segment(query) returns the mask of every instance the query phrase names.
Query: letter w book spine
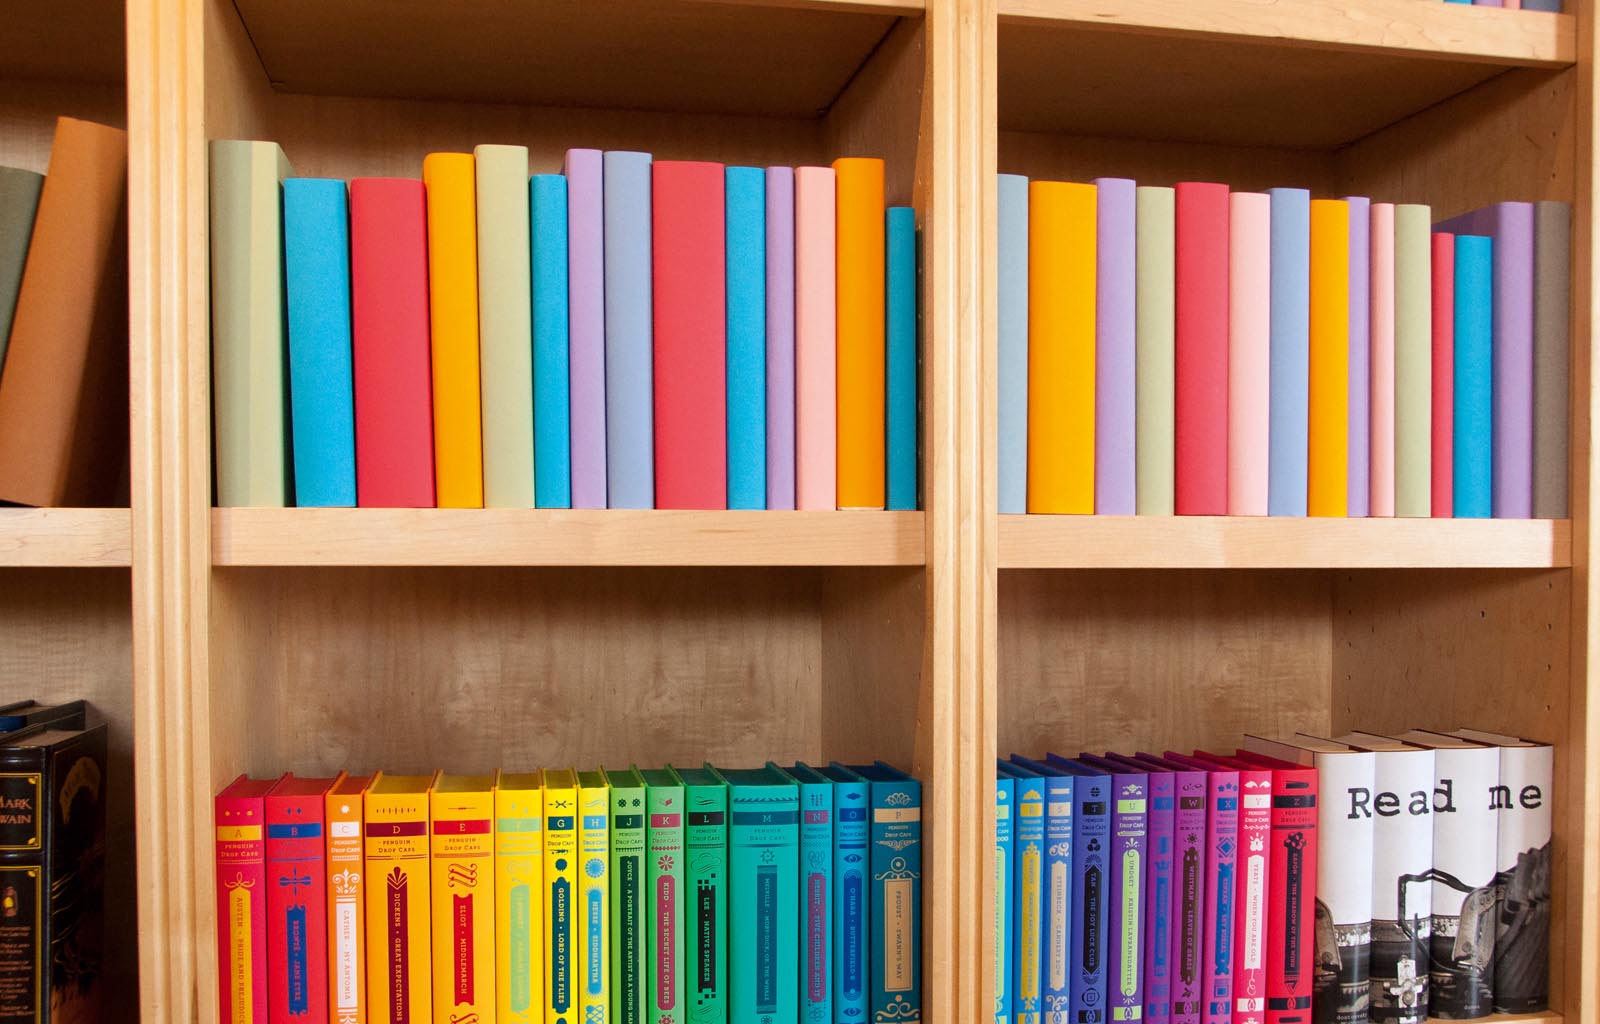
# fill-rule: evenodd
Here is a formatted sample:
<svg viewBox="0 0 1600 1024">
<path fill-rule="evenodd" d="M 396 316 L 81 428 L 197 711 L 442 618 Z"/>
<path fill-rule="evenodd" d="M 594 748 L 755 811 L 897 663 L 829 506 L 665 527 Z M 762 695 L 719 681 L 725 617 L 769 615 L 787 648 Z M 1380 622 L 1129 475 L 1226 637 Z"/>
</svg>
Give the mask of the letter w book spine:
<svg viewBox="0 0 1600 1024">
<path fill-rule="evenodd" d="M 1043 862 L 1040 887 L 1043 935 L 1039 942 L 1040 995 L 1045 1024 L 1067 1024 L 1070 1016 L 1070 977 L 1073 863 L 1072 859 L 1074 776 L 1056 767 L 1013 755 L 1013 763 L 1039 776 L 1044 789 Z"/>
<path fill-rule="evenodd" d="M 440 776 L 430 794 L 433 909 L 434 1020 L 470 1020 L 473 1015 L 487 1017 L 495 1012 L 495 995 L 494 776 Z"/>
<path fill-rule="evenodd" d="M 833 782 L 836 814 L 834 875 L 834 928 L 833 989 L 836 1017 L 843 1024 L 859 1024 L 867 1019 L 867 963 L 870 917 L 867 888 L 869 861 L 869 832 L 870 791 L 867 783 L 842 765 L 833 764 L 820 771 Z"/>
<path fill-rule="evenodd" d="M 379 773 L 365 797 L 366 867 L 370 881 L 367 887 L 367 951 L 369 1019 L 389 1022 L 430 1019 L 432 1012 L 431 965 L 431 898 L 429 864 L 429 794 L 432 776 L 392 776 Z"/>
<path fill-rule="evenodd" d="M 545 1019 L 545 930 L 543 804 L 541 773 L 500 773 L 495 783 L 495 976 L 497 1021 L 501 1024 L 534 1024 Z"/>
<path fill-rule="evenodd" d="M 546 911 L 544 951 L 545 991 L 545 1019 L 548 1024 L 570 1024 L 575 1016 L 576 994 L 575 906 L 578 871 L 578 779 L 571 769 L 546 770 L 544 780 L 544 878 Z"/>
<path fill-rule="evenodd" d="M 798 786 L 777 767 L 757 769 L 726 769 L 719 772 L 727 781 L 730 812 L 729 851 L 728 955 L 728 1016 L 732 1021 L 796 1020 L 798 1012 L 799 916 L 798 876 L 800 807 Z"/>
<path fill-rule="evenodd" d="M 610 794 L 604 773 L 596 771 L 578 772 L 579 790 L 579 867 L 576 930 L 578 947 L 577 972 L 580 982 L 580 1003 L 584 1024 L 606 1024 L 610 1007 L 609 867 L 610 817 Z"/>
<path fill-rule="evenodd" d="M 643 770 L 648 808 L 647 853 L 647 873 L 651 922 L 645 933 L 647 970 L 646 988 L 649 1024 L 673 1024 L 683 1019 L 679 1010 L 684 991 L 684 928 L 683 909 L 685 842 L 684 834 L 685 804 L 684 788 L 674 773 L 665 769 Z"/>
<path fill-rule="evenodd" d="M 997 769 L 995 804 L 996 826 L 995 873 L 994 968 L 995 1002 L 995 1024 L 1012 1024 L 1012 987 L 1009 974 L 1014 961 L 1012 861 L 1014 848 L 1012 815 L 1015 802 L 1015 780 Z"/>
<path fill-rule="evenodd" d="M 872 804 L 871 851 L 871 912 L 874 923 L 870 953 L 872 984 L 871 1008 L 873 1021 L 920 1022 L 922 837 L 920 781 L 883 762 L 851 768 L 870 783 Z"/>
<path fill-rule="evenodd" d="M 644 1024 L 646 1014 L 644 933 L 648 924 L 646 876 L 646 791 L 644 778 L 635 770 L 604 772 L 610 787 L 611 836 L 610 849 L 611 907 L 610 936 L 611 986 L 613 1019 L 620 1024 Z"/>
<path fill-rule="evenodd" d="M 326 884 L 327 871 L 324 820 L 326 794 L 337 778 L 301 779 L 288 774 L 265 797 L 267 830 L 268 988 L 270 1018 L 324 1024 L 328 1021 L 327 987 Z"/>
<path fill-rule="evenodd" d="M 214 807 L 219 988 L 219 1019 L 234 1024 L 266 1024 L 268 1018 L 266 914 L 266 838 L 264 797 L 277 780 L 253 780 L 241 775 L 217 796 Z M 32 913 L 37 921 L 45 898 L 40 889 L 42 870 L 30 863 L 18 868 L 7 862 L 0 870 L 0 877 L 17 889 L 19 916 Z M 39 774 L 0 777 L 9 799 L 20 789 L 38 805 Z M 42 835 L 2 838 L 12 849 L 42 848 Z"/>
<path fill-rule="evenodd" d="M 684 971 L 689 990 L 686 1019 L 694 1024 L 726 1021 L 728 1013 L 727 966 L 728 831 L 727 824 L 728 800 L 727 785 L 708 768 L 681 769 L 676 773 L 684 789 L 688 815 L 684 830 L 687 858 L 686 891 L 689 895 L 685 915 L 687 958 Z"/>
<path fill-rule="evenodd" d="M 799 785 L 802 816 L 800 838 L 800 891 L 801 907 L 800 934 L 803 984 L 800 996 L 801 1008 L 800 1019 L 808 1024 L 832 1024 L 832 1003 L 834 811 L 834 785 L 817 770 L 801 763 L 789 770 Z"/>
</svg>

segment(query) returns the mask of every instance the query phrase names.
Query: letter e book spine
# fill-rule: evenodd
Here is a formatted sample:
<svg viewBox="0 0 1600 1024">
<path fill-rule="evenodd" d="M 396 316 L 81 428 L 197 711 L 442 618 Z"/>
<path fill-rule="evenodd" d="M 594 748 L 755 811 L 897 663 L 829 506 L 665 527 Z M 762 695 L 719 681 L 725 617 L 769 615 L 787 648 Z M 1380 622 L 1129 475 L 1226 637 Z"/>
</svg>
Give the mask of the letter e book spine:
<svg viewBox="0 0 1600 1024">
<path fill-rule="evenodd" d="M 445 776 L 441 776 L 431 793 L 431 876 L 433 921 L 434 1021 L 492 1015 L 495 1009 L 494 832 L 493 776 Z"/>
</svg>

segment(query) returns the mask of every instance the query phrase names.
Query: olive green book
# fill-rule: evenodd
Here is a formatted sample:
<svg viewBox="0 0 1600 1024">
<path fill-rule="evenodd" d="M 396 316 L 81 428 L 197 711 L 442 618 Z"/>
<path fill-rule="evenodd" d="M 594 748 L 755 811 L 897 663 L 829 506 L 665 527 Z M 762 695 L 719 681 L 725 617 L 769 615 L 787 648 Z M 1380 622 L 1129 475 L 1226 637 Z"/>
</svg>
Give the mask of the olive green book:
<svg viewBox="0 0 1600 1024">
<path fill-rule="evenodd" d="M 611 878 L 610 906 L 611 1006 L 614 1024 L 645 1024 L 644 974 L 644 934 L 649 917 L 646 912 L 646 782 L 636 769 L 605 771 L 611 794 L 610 872 Z"/>
<path fill-rule="evenodd" d="M 36 172 L 10 167 L 0 167 L 0 372 L 3 372 L 3 363 L 44 177 Z"/>
<path fill-rule="evenodd" d="M 484 507 L 532 508 L 535 503 L 532 345 L 529 152 L 526 146 L 480 145 L 474 149 L 476 179 L 480 371 Z"/>
<path fill-rule="evenodd" d="M 1135 437 L 1136 513 L 1142 515 L 1170 515 L 1174 514 L 1175 430 L 1175 193 L 1171 187 L 1141 186 L 1136 191 L 1136 316 L 1135 361 L 1136 370 Z"/>
<path fill-rule="evenodd" d="M 1425 205 L 1395 204 L 1395 313 L 1394 428 L 1395 516 L 1428 518 L 1431 514 L 1432 374 L 1432 329 L 1431 208 Z"/>
</svg>

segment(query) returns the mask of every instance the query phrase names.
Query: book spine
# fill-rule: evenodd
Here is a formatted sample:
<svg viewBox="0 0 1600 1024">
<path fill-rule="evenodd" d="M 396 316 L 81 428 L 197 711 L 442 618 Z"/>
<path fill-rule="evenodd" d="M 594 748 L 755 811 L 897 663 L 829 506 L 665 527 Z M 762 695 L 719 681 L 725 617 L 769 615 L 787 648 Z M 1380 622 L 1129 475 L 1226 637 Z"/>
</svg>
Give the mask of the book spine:
<svg viewBox="0 0 1600 1024">
<path fill-rule="evenodd" d="M 1307 514 L 1314 516 L 1345 516 L 1347 511 L 1348 436 L 1348 208 L 1342 200 L 1313 200 L 1310 205 L 1311 279 L 1308 355 L 1309 366 L 1308 415 Z"/>
<path fill-rule="evenodd" d="M 1175 490 L 1178 515 L 1223 515 L 1227 507 L 1227 343 L 1228 188 L 1223 184 L 1180 182 L 1176 187 L 1175 222 L 1176 268 L 1176 323 Z"/>
<path fill-rule="evenodd" d="M 1170 515 L 1174 513 L 1175 297 L 1174 189 L 1168 187 L 1140 186 L 1136 192 L 1136 491 L 1138 515 Z"/>
<path fill-rule="evenodd" d="M 1121 178 L 1100 178 L 1096 180 L 1096 236 L 1095 469 L 1095 513 L 1132 516 L 1136 510 L 1136 237 L 1137 231 L 1136 182 Z"/>
<path fill-rule="evenodd" d="M 1349 226 L 1349 455 L 1347 490 L 1348 516 L 1367 517 L 1370 505 L 1371 291 L 1371 202 L 1366 197 L 1348 197 Z"/>
<path fill-rule="evenodd" d="M 431 340 L 434 459 L 435 483 L 439 507 L 482 508 L 483 500 L 475 161 L 470 153 L 432 153 L 423 158 L 423 180 L 426 193 L 429 306 Z M 294 418 L 294 441 L 298 453 L 304 419 L 297 413 Z M 297 459 L 297 503 L 304 504 Z M 287 230 L 289 191 L 286 182 L 285 195 Z"/>
<path fill-rule="evenodd" d="M 1271 305 L 1271 196 L 1261 193 L 1234 192 L 1230 196 L 1229 254 L 1228 442 L 1227 451 L 1228 515 L 1267 515 L 1269 510 L 1269 445 Z"/>
<path fill-rule="evenodd" d="M 918 438 L 918 315 L 917 298 L 918 250 L 914 208 L 897 205 L 886 210 L 886 268 L 885 273 L 886 315 L 886 508 L 893 511 L 910 511 L 918 508 L 918 477 L 917 466 Z"/>
<path fill-rule="evenodd" d="M 330 794 L 327 800 L 327 945 L 329 1009 L 334 1024 L 364 1024 L 366 1017 L 365 978 L 365 924 L 362 910 L 365 896 L 365 870 L 361 821 L 362 803 L 360 794 Z"/>
<path fill-rule="evenodd" d="M 1370 244 L 1371 297 L 1370 430 L 1369 480 L 1370 516 L 1391 518 L 1395 513 L 1395 313 L 1395 204 L 1374 202 L 1371 206 Z"/>
<path fill-rule="evenodd" d="M 648 835 L 647 879 L 649 883 L 652 926 L 646 929 L 648 974 L 647 993 L 649 1024 L 672 1024 L 683 1019 L 679 1012 L 684 980 L 683 917 L 684 865 L 685 856 L 682 789 L 674 787 L 651 787 L 647 792 L 650 809 Z"/>
<path fill-rule="evenodd" d="M 431 395 L 431 352 L 428 305 L 427 233 L 425 189 L 419 180 L 357 178 L 350 182 L 352 331 L 357 490 L 358 504 L 364 507 L 431 507 L 435 504 Z"/>
<path fill-rule="evenodd" d="M 871 1009 L 873 1021 L 921 1022 L 921 976 L 922 837 L 920 784 L 914 781 L 874 784 L 871 838 L 872 902 L 873 927 L 869 961 L 873 974 Z"/>
<path fill-rule="evenodd" d="M 1271 898 L 1268 916 L 1269 953 L 1268 957 L 1267 1020 L 1273 1024 L 1311 1024 L 1313 1013 L 1313 985 L 1317 971 L 1315 953 L 1315 925 L 1318 866 L 1318 772 L 1311 770 L 1274 770 L 1271 818 Z"/>
<path fill-rule="evenodd" d="M 800 832 L 800 903 L 802 910 L 799 925 L 804 984 L 801 993 L 801 1020 L 813 1024 L 832 1024 L 833 880 L 834 830 L 833 786 L 827 783 L 804 783 L 801 787 L 802 822 Z"/>
<path fill-rule="evenodd" d="M 1430 1014 L 1428 966 L 1431 932 L 1432 821 L 1430 811 L 1434 773 L 1433 750 L 1377 753 L 1374 795 L 1369 813 L 1374 813 L 1373 954 L 1370 973 L 1370 1019 L 1398 1024 L 1421 1024 Z"/>
<path fill-rule="evenodd" d="M 535 506 L 541 508 L 571 508 L 571 466 L 568 244 L 567 178 L 558 174 L 539 174 L 529 180 L 532 313 Z"/>
<path fill-rule="evenodd" d="M 885 507 L 885 246 L 884 161 L 876 158 L 841 158 L 833 162 L 836 179 L 837 454 L 838 500 L 839 508 L 881 509 Z"/>
<path fill-rule="evenodd" d="M 327 913 L 326 888 L 327 866 L 321 798 L 292 801 L 292 807 L 274 806 L 276 801 L 268 797 L 266 864 L 269 1017 L 323 1024 L 328 1021 L 327 954 L 325 924 Z"/>
<path fill-rule="evenodd" d="M 1141 1020 L 1143 1004 L 1143 902 L 1148 860 L 1148 808 L 1146 775 L 1120 774 L 1114 777 L 1115 814 L 1113 820 L 1109 949 L 1111 953 L 1110 975 L 1108 980 L 1110 1017 L 1113 1022 Z"/>
<path fill-rule="evenodd" d="M 1072 897 L 1073 861 L 1072 855 L 1075 779 L 1070 776 L 1046 778 L 1043 876 L 1040 888 L 1044 933 L 1040 951 L 1039 985 L 1044 1024 L 1071 1024 L 1071 947 L 1073 906 Z"/>
<path fill-rule="evenodd" d="M 1313 1005 L 1313 1020 L 1318 1024 L 1368 1024 L 1369 968 L 1372 959 L 1373 819 L 1357 810 L 1363 801 L 1370 800 L 1374 789 L 1374 754 L 1367 751 L 1315 755 L 1319 777 L 1317 898 L 1329 919 L 1320 937 L 1334 939 L 1334 948 L 1317 949 L 1318 962 L 1338 964 L 1334 978 L 1324 983 Z"/>
<path fill-rule="evenodd" d="M 1500 749 L 1500 780 L 1491 803 L 1497 810 L 1497 883 L 1499 895 L 1499 929 L 1495 945 L 1494 1010 L 1500 1013 L 1531 1013 L 1544 1011 L 1549 1006 L 1549 966 L 1548 925 L 1551 902 L 1552 854 L 1553 748 L 1542 747 Z"/>
<path fill-rule="evenodd" d="M 571 789 L 547 790 L 543 856 L 547 931 L 545 935 L 545 1019 L 548 1024 L 568 1024 L 577 1012 L 578 997 L 575 989 L 579 955 L 575 921 L 578 878 L 578 835 L 577 792 Z"/>
<path fill-rule="evenodd" d="M 611 901 L 611 986 L 613 1018 L 619 1024 L 646 1024 L 645 934 L 648 921 L 645 860 L 646 846 L 644 791 L 640 789 L 612 789 L 610 856 Z"/>
<path fill-rule="evenodd" d="M 1171 991 L 1173 1024 L 1200 1024 L 1203 1010 L 1204 937 L 1209 879 L 1206 874 L 1208 781 L 1205 771 L 1178 772 L 1175 820 L 1174 883 L 1172 891 Z"/>
<path fill-rule="evenodd" d="M 998 179 L 997 260 L 997 313 L 998 317 L 997 396 L 997 491 L 998 511 L 1003 514 L 1019 514 L 1027 512 L 1028 338 L 1029 249 L 1028 238 L 1028 179 L 1022 175 L 1000 174 Z"/>
<path fill-rule="evenodd" d="M 796 283 L 795 250 L 795 171 L 789 167 L 766 168 L 765 242 L 766 246 L 766 508 L 785 510 L 796 508 L 795 481 L 796 428 L 795 393 L 795 345 Z"/>
<path fill-rule="evenodd" d="M 1571 279 L 1571 206 L 1564 202 L 1542 201 L 1535 204 L 1533 330 L 1533 419 L 1532 514 L 1539 518 L 1565 518 L 1568 514 L 1568 476 Z"/>
<path fill-rule="evenodd" d="M 266 846 L 263 801 L 218 797 L 215 809 L 215 858 L 217 877 L 217 911 L 219 1020 L 234 1024 L 264 1024 L 268 1021 L 267 962 L 267 893 Z M 42 921 L 48 895 L 43 889 L 43 865 L 31 863 L 5 864 L 0 875 L 16 890 L 18 918 L 33 922 L 32 954 L 36 953 L 43 936 Z M 38 776 L 4 779 L 7 799 L 28 798 L 38 807 Z M 23 967 L 22 976 L 37 976 L 40 966 L 37 957 L 31 954 L 26 965 L 7 963 L 9 977 L 18 977 L 15 967 Z M 18 794 L 17 789 L 32 785 L 32 795 Z"/>
<path fill-rule="evenodd" d="M 452 815 L 470 814 L 482 817 L 432 818 L 433 961 L 433 1020 L 470 1019 L 473 1013 L 487 1018 L 496 1008 L 494 825 L 491 793 L 474 794 L 479 805 L 474 808 L 452 807 Z"/>
<path fill-rule="evenodd" d="M 1175 839 L 1176 773 L 1162 772 L 1149 775 L 1148 868 L 1144 899 L 1145 943 L 1144 972 L 1144 1021 L 1148 1024 L 1169 1024 L 1171 1017 L 1173 929 L 1175 919 L 1173 896 Z"/>
<path fill-rule="evenodd" d="M 1492 514 L 1493 410 L 1492 359 L 1492 238 L 1457 233 L 1455 243 L 1453 432 L 1453 513 L 1456 518 L 1487 518 Z"/>
<path fill-rule="evenodd" d="M 867 785 L 855 782 L 835 782 L 836 829 L 835 836 L 835 901 L 834 1003 L 837 1019 L 848 1024 L 858 1024 L 867 1020 L 868 949 L 871 915 L 867 886 L 869 865 L 870 803 Z"/>
<path fill-rule="evenodd" d="M 718 163 L 658 161 L 652 171 L 654 347 L 654 430 L 656 507 L 718 509 L 727 507 L 724 210 L 724 167 Z"/>
<path fill-rule="evenodd" d="M 1498 922 L 1495 892 L 1497 836 L 1495 811 L 1483 794 L 1493 794 L 1500 781 L 1499 751 L 1491 747 L 1436 750 L 1433 795 L 1433 879 L 1431 901 L 1430 1011 L 1436 1019 L 1476 1019 L 1493 1013 L 1495 934 Z M 1457 956 L 1458 948 L 1473 955 Z"/>
<path fill-rule="evenodd" d="M 1045 797 L 1042 778 L 1027 777 L 1017 780 L 1017 819 L 1015 833 L 1016 914 L 1014 927 L 1016 956 L 1013 988 L 1016 1024 L 1039 1024 L 1041 1019 L 1043 944 L 1046 930 L 1043 887 L 1045 848 Z"/>
<path fill-rule="evenodd" d="M 609 851 L 610 841 L 609 796 L 605 787 L 585 787 L 580 790 L 580 806 L 576 934 L 577 956 L 575 973 L 579 979 L 581 1016 L 586 1023 L 605 1024 L 610 1018 L 611 1001 L 610 982 L 610 905 Z"/>
<path fill-rule="evenodd" d="M 1013 871 L 1014 844 L 1012 811 L 1015 801 L 1015 779 L 997 776 L 995 800 L 996 827 L 995 842 L 995 914 L 993 932 L 994 952 L 995 1024 L 1013 1024 L 1013 989 L 1011 973 L 1015 958 Z"/>
<path fill-rule="evenodd" d="M 1097 192 L 1092 184 L 1034 181 L 1029 186 L 1029 392 L 1035 396 L 1052 395 L 1054 400 L 1033 402 L 1028 407 L 1028 455 L 1027 508 L 1030 513 L 1094 513 L 1096 387 Z"/>
<path fill-rule="evenodd" d="M 497 791 L 495 834 L 495 967 L 497 1020 L 504 1024 L 534 1024 L 545 1020 L 544 986 L 546 957 L 544 945 L 545 888 L 543 854 L 544 847 L 542 803 L 540 791 Z"/>
<path fill-rule="evenodd" d="M 765 171 L 752 167 L 729 167 L 725 169 L 726 337 L 726 385 L 727 507 L 731 509 L 764 509 L 766 505 L 766 391 L 766 280 Z"/>
<path fill-rule="evenodd" d="M 565 154 L 563 171 L 567 182 L 569 357 L 570 481 L 572 508 L 605 509 L 607 502 L 606 472 L 605 345 L 605 284 L 603 154 L 597 149 L 570 149 Z"/>
<path fill-rule="evenodd" d="M 480 145 L 475 150 L 480 349 L 480 378 L 483 456 L 484 502 L 486 507 L 531 508 L 535 504 L 532 333 L 528 149 L 522 146 Z"/>
<path fill-rule="evenodd" d="M 1094 776 L 1075 779 L 1074 815 L 1072 951 L 1070 984 L 1072 1024 L 1102 1024 L 1106 1019 L 1108 902 L 1110 898 L 1111 781 L 1109 776 Z"/>
<path fill-rule="evenodd" d="M 1432 517 L 1447 518 L 1454 516 L 1453 470 L 1454 466 L 1453 435 L 1455 235 L 1447 233 L 1434 233 L 1431 237 L 1432 294 L 1431 299 L 1431 396 L 1430 509 Z"/>
<path fill-rule="evenodd" d="M 835 173 L 831 167 L 800 167 L 795 170 L 795 446 L 796 506 L 803 510 L 831 510 L 837 507 L 836 293 L 836 188 Z"/>
<path fill-rule="evenodd" d="M 1308 392 L 1309 382 L 1310 220 L 1309 191 L 1302 189 L 1278 188 L 1271 190 L 1270 323 L 1269 479 L 1269 512 L 1276 516 L 1305 516 L 1307 511 Z"/>
<path fill-rule="evenodd" d="M 652 223 L 651 154 L 615 151 L 603 155 L 604 203 L 606 447 L 607 504 L 609 508 L 645 509 L 654 508 L 653 370 Z"/>
<path fill-rule="evenodd" d="M 1204 992 L 1203 1021 L 1207 1024 L 1231 1024 L 1233 1015 L 1234 945 L 1237 906 L 1240 797 L 1238 772 L 1209 772 L 1206 876 L 1210 891 L 1206 904 L 1202 983 Z"/>
<path fill-rule="evenodd" d="M 729 896 L 728 932 L 739 939 L 728 944 L 730 957 L 728 1015 L 730 1020 L 798 1019 L 799 947 L 799 810 L 794 786 L 732 786 L 730 795 Z"/>
<path fill-rule="evenodd" d="M 373 806 L 374 798 L 368 797 L 366 829 L 367 907 L 367 951 L 369 1019 L 392 1021 L 429 1019 L 432 1013 L 431 954 L 431 896 L 429 872 L 428 812 L 425 794 L 404 801 Z"/>
<path fill-rule="evenodd" d="M 297 506 L 351 507 L 356 501 L 351 352 L 348 202 L 345 183 L 331 180 L 289 179 L 283 183 L 283 221 L 290 404 L 293 424 L 293 468 L 295 501 Z M 472 359 L 476 360 L 476 329 L 474 321 Z M 475 372 L 472 381 L 474 403 L 477 385 Z"/>
<path fill-rule="evenodd" d="M 16 168 L 0 168 L 0 366 L 3 362 L 20 287 L 44 178 L 43 174 Z"/>
<path fill-rule="evenodd" d="M 1272 890 L 1277 881 L 1273 874 L 1272 825 L 1272 772 L 1268 770 L 1240 770 L 1239 775 L 1240 796 L 1238 825 L 1237 886 L 1234 920 L 1235 927 L 1232 986 L 1235 1024 L 1264 1024 L 1269 986 L 1269 906 Z"/>
<path fill-rule="evenodd" d="M 688 881 L 690 901 L 686 909 L 687 924 L 693 949 L 685 973 L 691 976 L 692 997 L 686 1014 L 688 1021 L 706 1024 L 727 1019 L 729 1007 L 727 983 L 728 973 L 726 957 L 728 937 L 728 832 L 725 806 L 699 807 L 691 790 L 688 819 L 685 831 L 689 870 Z"/>
<path fill-rule="evenodd" d="M 1430 516 L 1431 442 L 1430 438 L 1431 366 L 1431 289 L 1430 236 L 1431 209 L 1426 205 L 1402 204 L 1395 207 L 1395 270 L 1396 316 L 1395 339 L 1395 432 L 1396 516 L 1425 517 Z"/>
</svg>

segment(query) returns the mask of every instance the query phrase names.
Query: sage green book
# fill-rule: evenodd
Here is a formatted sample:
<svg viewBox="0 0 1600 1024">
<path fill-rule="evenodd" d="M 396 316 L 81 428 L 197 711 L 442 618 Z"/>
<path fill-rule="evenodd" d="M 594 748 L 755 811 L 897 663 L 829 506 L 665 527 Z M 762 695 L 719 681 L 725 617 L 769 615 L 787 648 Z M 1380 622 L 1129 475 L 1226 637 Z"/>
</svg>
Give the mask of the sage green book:
<svg viewBox="0 0 1600 1024">
<path fill-rule="evenodd" d="M 0 372 L 3 372 L 4 357 L 26 260 L 44 176 L 36 172 L 10 167 L 0 167 Z"/>
<path fill-rule="evenodd" d="M 576 912 L 578 1003 L 582 1021 L 586 1024 L 609 1024 L 610 991 L 609 886 L 610 793 L 605 774 L 601 771 L 578 771 L 579 843 Z"/>
<path fill-rule="evenodd" d="M 1432 328 L 1431 207 L 1417 204 L 1395 204 L 1395 409 L 1395 515 L 1399 517 L 1428 517 L 1432 514 L 1431 501 L 1432 387 Z"/>
<path fill-rule="evenodd" d="M 684 994 L 684 930 L 685 792 L 680 778 L 669 769 L 648 769 L 641 772 L 647 787 L 647 876 L 652 925 L 645 929 L 648 1024 L 679 1024 L 684 1019 L 680 1007 Z"/>
<path fill-rule="evenodd" d="M 1140 515 L 1174 515 L 1175 457 L 1175 193 L 1171 187 L 1140 186 L 1136 192 L 1136 355 L 1136 513 Z"/>
<path fill-rule="evenodd" d="M 216 139 L 210 143 L 210 215 L 214 449 L 217 505 L 228 507 L 282 507 L 293 502 L 289 466 L 281 199 L 281 181 L 293 173 L 288 160 L 276 142 Z"/>
<path fill-rule="evenodd" d="M 476 182 L 481 405 L 484 507 L 531 508 L 535 505 L 529 180 L 529 152 L 526 146 L 480 145 L 474 149 Z"/>
<path fill-rule="evenodd" d="M 610 939 L 612 1020 L 618 1024 L 645 1024 L 644 970 L 645 966 L 644 933 L 650 919 L 646 911 L 646 784 L 637 769 L 605 772 L 611 795 L 610 873 L 611 877 L 611 934 Z"/>
<path fill-rule="evenodd" d="M 684 916 L 686 957 L 684 973 L 687 990 L 680 1001 L 685 1007 L 685 1019 L 692 1024 L 724 1024 L 728 1019 L 727 965 L 728 833 L 727 823 L 728 793 L 726 784 L 708 767 L 675 770 L 685 792 L 686 899 Z"/>
</svg>

